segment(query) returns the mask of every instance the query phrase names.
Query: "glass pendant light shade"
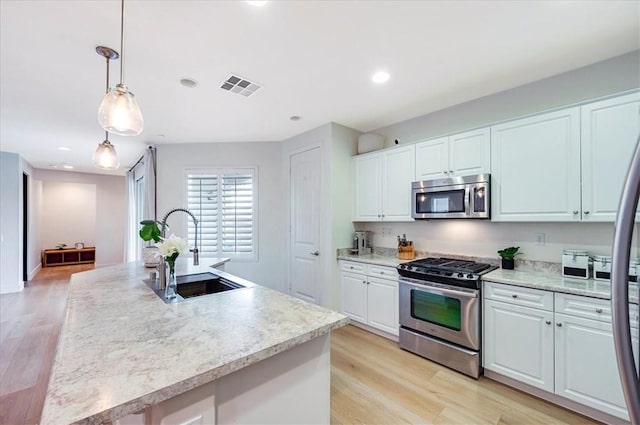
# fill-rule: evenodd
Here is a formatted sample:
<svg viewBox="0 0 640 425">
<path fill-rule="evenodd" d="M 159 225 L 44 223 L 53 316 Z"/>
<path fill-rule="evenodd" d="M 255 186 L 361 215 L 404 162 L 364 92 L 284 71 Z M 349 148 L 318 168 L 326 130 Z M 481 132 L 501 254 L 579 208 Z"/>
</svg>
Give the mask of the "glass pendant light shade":
<svg viewBox="0 0 640 425">
<path fill-rule="evenodd" d="M 103 129 L 111 133 L 126 136 L 134 136 L 140 134 L 143 129 L 143 118 L 139 107 L 133 94 L 122 84 L 118 84 L 107 92 L 100 105 L 98 113 L 98 120 Z"/>
<path fill-rule="evenodd" d="M 93 156 L 93 165 L 97 168 L 108 170 L 114 170 L 118 169 L 120 165 L 118 157 L 115 148 L 108 140 L 104 140 L 103 142 L 99 144 Z"/>
</svg>

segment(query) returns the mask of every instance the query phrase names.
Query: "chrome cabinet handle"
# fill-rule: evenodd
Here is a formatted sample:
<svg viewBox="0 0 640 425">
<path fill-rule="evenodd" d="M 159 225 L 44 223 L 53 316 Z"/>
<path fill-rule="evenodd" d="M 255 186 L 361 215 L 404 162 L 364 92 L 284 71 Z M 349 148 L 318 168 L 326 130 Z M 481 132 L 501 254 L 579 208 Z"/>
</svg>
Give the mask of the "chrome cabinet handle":
<svg viewBox="0 0 640 425">
<path fill-rule="evenodd" d="M 574 210 L 573 213 L 575 215 L 576 215 L 580 212 L 578 210 Z"/>
<path fill-rule="evenodd" d="M 443 172 L 446 176 L 448 173 L 448 171 L 444 170 Z"/>
<path fill-rule="evenodd" d="M 365 280 L 363 280 L 362 283 L 365 284 L 368 282 Z"/>
<path fill-rule="evenodd" d="M 545 324 L 550 325 L 551 323 L 551 321 L 550 320 L 546 320 L 545 323 Z"/>
<path fill-rule="evenodd" d="M 556 324 L 557 327 L 562 327 L 562 323 L 558 322 Z"/>
<path fill-rule="evenodd" d="M 514 299 L 518 297 L 518 295 L 516 294 L 512 294 L 512 298 L 514 298 Z"/>
<path fill-rule="evenodd" d="M 383 275 L 385 274 L 384 271 L 381 271 L 380 274 Z"/>
<path fill-rule="evenodd" d="M 351 266 L 348 268 L 353 269 L 354 269 L 354 266 Z"/>
<path fill-rule="evenodd" d="M 599 314 L 603 312 L 603 309 L 599 308 L 597 308 L 595 309 L 596 313 L 600 313 Z"/>
<path fill-rule="evenodd" d="M 454 171 L 453 170 L 449 170 L 449 174 L 454 174 Z"/>
<path fill-rule="evenodd" d="M 317 256 L 319 256 L 319 251 L 313 251 L 315 252 L 311 252 L 310 255 Z M 353 268 L 352 266 L 351 268 Z"/>
<path fill-rule="evenodd" d="M 586 215 L 590 214 L 590 211 L 584 211 L 585 216 Z"/>
</svg>

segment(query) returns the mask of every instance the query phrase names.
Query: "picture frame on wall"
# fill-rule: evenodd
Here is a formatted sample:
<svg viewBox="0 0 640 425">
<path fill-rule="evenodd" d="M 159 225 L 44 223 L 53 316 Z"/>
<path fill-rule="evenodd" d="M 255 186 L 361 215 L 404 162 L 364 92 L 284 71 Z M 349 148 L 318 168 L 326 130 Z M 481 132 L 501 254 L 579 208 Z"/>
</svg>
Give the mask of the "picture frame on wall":
<svg viewBox="0 0 640 425">
<path fill-rule="evenodd" d="M 84 243 L 75 243 L 75 248 L 78 249 L 83 249 L 84 247 Z"/>
</svg>

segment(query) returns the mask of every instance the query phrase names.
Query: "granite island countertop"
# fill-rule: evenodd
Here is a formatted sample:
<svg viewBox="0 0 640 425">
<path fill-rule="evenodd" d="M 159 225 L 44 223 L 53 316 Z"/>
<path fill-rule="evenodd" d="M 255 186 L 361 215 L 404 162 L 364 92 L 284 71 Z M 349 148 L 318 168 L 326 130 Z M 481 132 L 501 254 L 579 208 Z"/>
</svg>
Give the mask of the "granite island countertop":
<svg viewBox="0 0 640 425">
<path fill-rule="evenodd" d="M 482 280 L 550 291 L 591 297 L 605 299 L 611 299 L 611 287 L 610 282 L 591 279 L 575 279 L 563 277 L 559 274 L 537 272 L 518 270 L 497 269 L 482 276 Z M 638 284 L 631 282 L 629 284 L 629 297 L 631 303 L 638 304 Z"/>
<path fill-rule="evenodd" d="M 186 259 L 176 263 L 176 275 L 210 272 L 238 281 L 248 288 L 193 298 L 175 304 L 166 304 L 144 282 L 150 270 L 135 262 L 97 269 L 72 275 L 65 318 L 62 326 L 41 420 L 41 424 L 99 423 L 111 421 L 178 395 L 311 340 L 347 323 L 347 316 L 238 278 L 205 265 L 191 266 Z"/>
</svg>

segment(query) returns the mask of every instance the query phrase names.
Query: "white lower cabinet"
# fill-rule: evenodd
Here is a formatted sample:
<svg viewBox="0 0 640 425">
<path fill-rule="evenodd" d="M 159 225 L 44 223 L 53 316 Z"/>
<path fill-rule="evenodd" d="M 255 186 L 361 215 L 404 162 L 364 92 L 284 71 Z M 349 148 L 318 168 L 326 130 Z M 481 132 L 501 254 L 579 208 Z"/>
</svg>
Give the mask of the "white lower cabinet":
<svg viewBox="0 0 640 425">
<path fill-rule="evenodd" d="M 629 419 L 625 405 L 614 348 L 611 319 L 610 301 L 581 296 L 556 293 L 489 282 L 484 282 L 484 367 L 488 370 L 625 420 Z M 546 308 L 532 308 L 521 303 L 529 303 L 534 293 L 554 300 L 552 309 L 548 309 L 549 301 L 539 302 Z M 631 333 L 634 347 L 638 347 L 638 328 L 632 323 Z M 630 305 L 631 317 L 637 317 L 638 305 Z M 638 365 L 638 353 L 636 352 L 636 365 Z"/>
<path fill-rule="evenodd" d="M 484 306 L 485 333 L 484 356 L 485 368 L 541 389 L 552 392 L 554 388 L 554 364 L 553 353 L 554 335 L 552 322 L 554 317 L 552 312 L 487 300 Z"/>
<path fill-rule="evenodd" d="M 377 266 L 361 263 L 341 261 L 342 312 L 353 320 L 397 336 L 399 332 L 398 317 L 398 292 L 397 271 L 391 267 Z"/>
</svg>

